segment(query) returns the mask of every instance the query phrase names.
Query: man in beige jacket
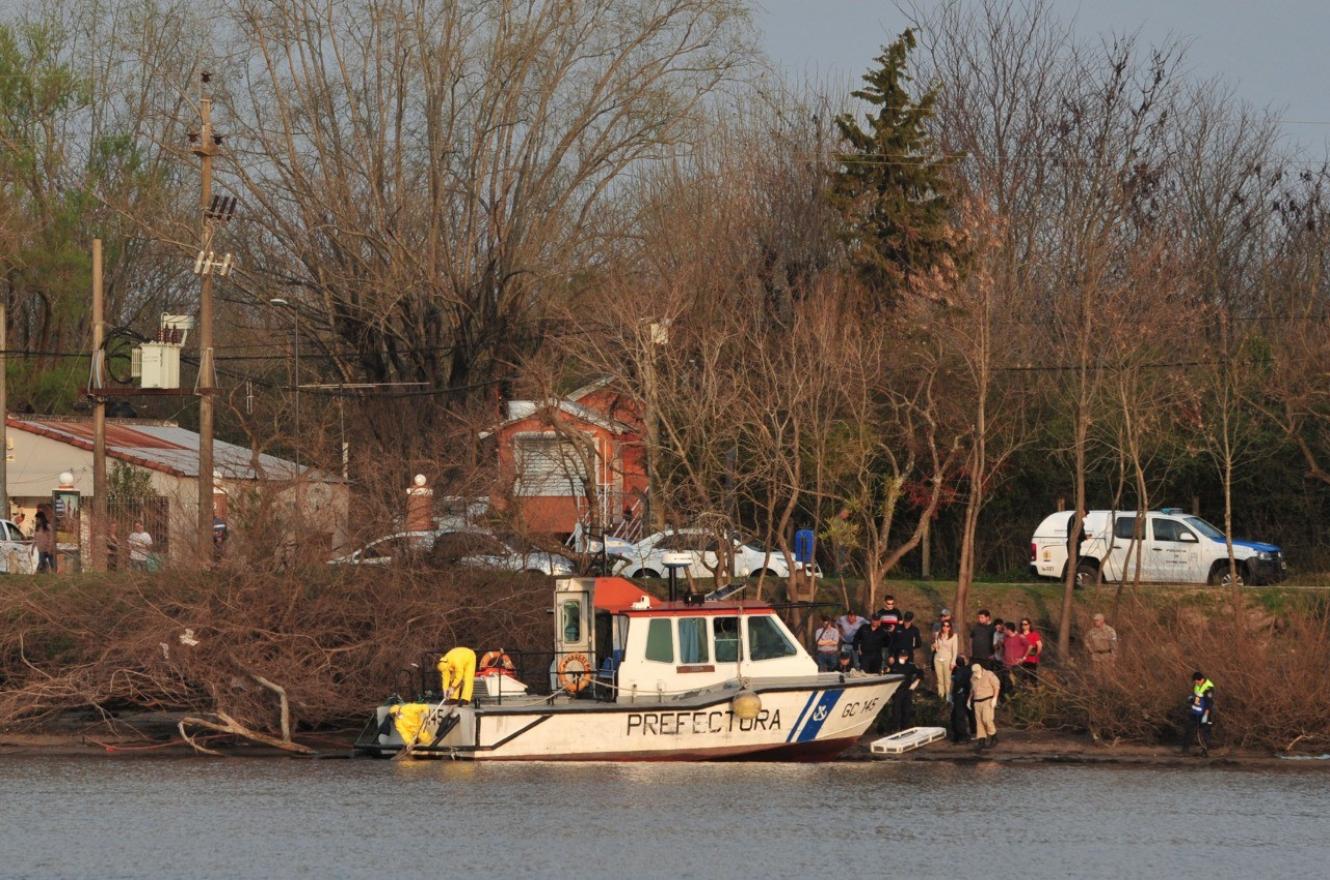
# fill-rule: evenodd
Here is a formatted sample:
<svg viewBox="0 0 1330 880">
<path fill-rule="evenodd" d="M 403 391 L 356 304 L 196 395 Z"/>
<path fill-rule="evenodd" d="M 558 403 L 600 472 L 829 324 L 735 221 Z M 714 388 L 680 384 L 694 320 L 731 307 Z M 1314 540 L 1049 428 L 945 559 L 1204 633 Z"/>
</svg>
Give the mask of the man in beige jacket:
<svg viewBox="0 0 1330 880">
<path fill-rule="evenodd" d="M 996 675 L 976 662 L 971 668 L 972 674 L 970 704 L 974 711 L 976 726 L 975 735 L 980 749 L 992 747 L 996 742 L 996 728 L 994 719 L 996 699 L 1000 689 L 1000 684 Z"/>
</svg>

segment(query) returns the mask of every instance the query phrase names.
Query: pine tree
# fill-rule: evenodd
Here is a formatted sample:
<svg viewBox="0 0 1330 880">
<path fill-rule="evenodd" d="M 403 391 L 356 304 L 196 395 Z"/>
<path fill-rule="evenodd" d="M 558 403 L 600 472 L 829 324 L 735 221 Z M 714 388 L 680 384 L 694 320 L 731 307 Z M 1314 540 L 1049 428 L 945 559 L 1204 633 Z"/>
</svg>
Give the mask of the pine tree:
<svg viewBox="0 0 1330 880">
<path fill-rule="evenodd" d="M 851 259 L 863 281 L 881 297 L 878 304 L 889 304 L 911 289 L 917 280 L 953 263 L 954 238 L 950 226 L 946 160 L 936 155 L 925 124 L 932 115 L 935 95 L 931 88 L 914 101 L 907 88 L 912 79 L 906 70 L 908 54 L 917 44 L 912 30 L 906 30 L 876 58 L 877 66 L 864 75 L 865 86 L 851 95 L 869 104 L 865 128 L 853 112 L 839 115 L 835 121 L 847 148 L 835 156 L 840 167 L 833 171 L 832 198 L 844 221 L 843 234 Z"/>
</svg>

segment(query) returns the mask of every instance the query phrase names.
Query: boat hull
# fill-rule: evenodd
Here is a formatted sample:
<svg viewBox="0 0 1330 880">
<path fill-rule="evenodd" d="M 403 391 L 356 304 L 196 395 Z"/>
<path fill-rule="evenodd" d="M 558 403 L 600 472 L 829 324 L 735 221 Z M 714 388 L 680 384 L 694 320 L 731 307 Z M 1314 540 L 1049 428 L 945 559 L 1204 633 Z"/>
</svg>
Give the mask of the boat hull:
<svg viewBox="0 0 1330 880">
<path fill-rule="evenodd" d="M 749 684 L 763 704 L 756 718 L 740 719 L 730 706 L 737 689 L 719 689 L 679 700 L 608 703 L 577 701 L 555 706 L 478 705 L 459 708 L 459 722 L 437 743 L 412 748 L 410 757 L 516 761 L 710 761 L 731 760 L 820 761 L 833 759 L 868 731 L 900 682 L 899 676 L 846 677 L 821 675 L 805 684 Z M 400 751 L 405 746 L 396 732 L 378 733 L 388 707 L 382 707 L 357 746 L 360 751 L 385 755 Z"/>
</svg>

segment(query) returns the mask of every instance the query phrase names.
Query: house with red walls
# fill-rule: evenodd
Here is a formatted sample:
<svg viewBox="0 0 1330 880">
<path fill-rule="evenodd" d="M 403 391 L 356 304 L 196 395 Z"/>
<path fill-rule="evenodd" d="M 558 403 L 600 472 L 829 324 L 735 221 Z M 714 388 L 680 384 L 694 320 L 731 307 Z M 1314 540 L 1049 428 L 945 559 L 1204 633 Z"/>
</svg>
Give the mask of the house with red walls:
<svg viewBox="0 0 1330 880">
<path fill-rule="evenodd" d="M 507 401 L 502 423 L 481 436 L 495 438 L 501 479 L 492 500 L 495 508 L 510 510 L 517 521 L 529 532 L 565 537 L 579 527 L 630 537 L 645 518 L 649 482 L 644 437 L 643 409 L 640 401 L 617 390 L 609 380 L 599 380 L 558 399 Z"/>
</svg>

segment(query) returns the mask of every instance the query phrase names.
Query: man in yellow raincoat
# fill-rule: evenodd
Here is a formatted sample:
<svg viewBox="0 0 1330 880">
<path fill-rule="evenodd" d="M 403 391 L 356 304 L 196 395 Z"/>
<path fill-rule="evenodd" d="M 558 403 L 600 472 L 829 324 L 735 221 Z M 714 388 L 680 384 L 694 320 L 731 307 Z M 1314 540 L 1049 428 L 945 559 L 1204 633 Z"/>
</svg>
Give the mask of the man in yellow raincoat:
<svg viewBox="0 0 1330 880">
<path fill-rule="evenodd" d="M 472 701 L 477 660 L 475 651 L 465 647 L 457 647 L 444 654 L 438 663 L 437 668 L 441 676 L 441 689 L 446 700 L 468 703 Z"/>
</svg>

